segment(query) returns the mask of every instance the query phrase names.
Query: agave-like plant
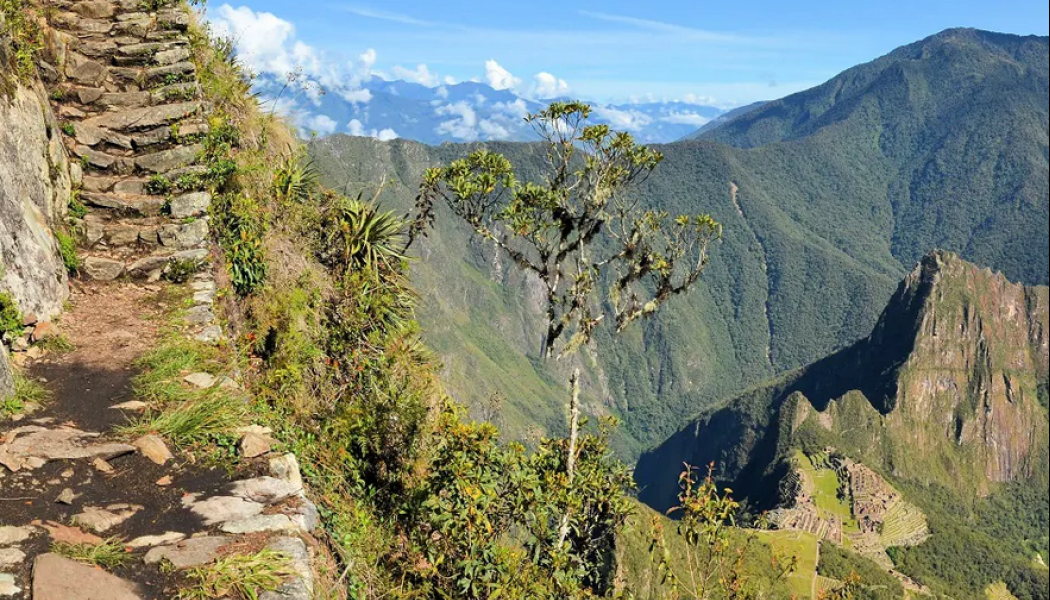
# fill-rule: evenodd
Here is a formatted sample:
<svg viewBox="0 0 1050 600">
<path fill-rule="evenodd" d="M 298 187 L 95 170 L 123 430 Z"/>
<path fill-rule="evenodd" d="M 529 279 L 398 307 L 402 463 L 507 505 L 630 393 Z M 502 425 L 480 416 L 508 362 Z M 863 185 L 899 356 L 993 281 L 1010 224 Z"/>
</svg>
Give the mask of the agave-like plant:
<svg viewBox="0 0 1050 600">
<path fill-rule="evenodd" d="M 365 202 L 360 194 L 356 199 L 330 194 L 322 221 L 322 246 L 319 253 L 321 261 L 330 268 L 339 269 L 345 273 L 366 268 L 377 273 L 382 269 L 392 270 L 400 260 L 404 260 L 405 230 L 403 221 L 391 212 L 381 210 L 375 201 Z"/>
<path fill-rule="evenodd" d="M 290 153 L 274 171 L 273 186 L 274 197 L 283 202 L 292 201 L 304 203 L 311 199 L 313 192 L 318 188 L 318 173 L 312 160 L 303 161 L 300 157 Z"/>
</svg>

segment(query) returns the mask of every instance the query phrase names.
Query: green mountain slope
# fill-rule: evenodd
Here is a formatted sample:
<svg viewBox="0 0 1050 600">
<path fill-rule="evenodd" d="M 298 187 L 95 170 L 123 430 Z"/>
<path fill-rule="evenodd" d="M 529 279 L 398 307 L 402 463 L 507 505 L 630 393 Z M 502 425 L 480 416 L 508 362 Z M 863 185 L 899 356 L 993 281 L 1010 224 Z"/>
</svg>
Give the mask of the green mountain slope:
<svg viewBox="0 0 1050 600">
<path fill-rule="evenodd" d="M 1047 484 L 1050 473 L 1050 423 L 1039 390 L 1047 385 L 1050 356 L 1050 289 L 1009 283 L 1003 275 L 973 266 L 954 255 L 939 253 L 929 256 L 903 281 L 869 338 L 827 358 L 746 393 L 721 408 L 710 410 L 640 460 L 637 471 L 642 500 L 659 510 L 673 505 L 678 464 L 717 464 L 726 482 L 759 510 L 793 505 L 792 476 L 799 451 L 816 457 L 830 449 L 879 473 L 928 515 L 932 535 L 924 544 L 890 551 L 899 569 L 936 591 L 962 598 L 979 598 L 985 588 L 1003 579 L 1018 598 L 1047 597 L 1032 595 L 1033 581 L 1047 585 L 1032 565 L 1032 556 L 1046 552 L 1048 531 Z M 889 511 L 901 528 L 923 529 L 922 521 Z M 894 539 L 889 519 L 881 533 L 884 540 L 915 538 L 905 532 Z"/>
<path fill-rule="evenodd" d="M 1010 277 L 1046 284 L 1048 275 L 1046 252 L 1033 252 L 1032 240 L 1047 229 L 1047 187 L 1048 37 L 1022 37 L 972 30 L 949 30 L 846 72 L 820 87 L 766 105 L 703 135 L 701 139 L 747 148 L 804 140 L 825 145 L 869 146 L 892 178 L 886 197 L 894 218 L 892 253 L 907 265 L 915 262 L 933 247 L 958 249 L 979 263 L 1001 265 Z M 1011 258 L 1030 255 L 1035 259 L 1025 264 L 1009 265 Z"/>
<path fill-rule="evenodd" d="M 676 212 L 708 212 L 725 224 L 725 239 L 715 250 L 710 270 L 692 294 L 674 301 L 660 317 L 614 340 L 600 337 L 598 357 L 584 355 L 586 408 L 590 414 L 613 413 L 625 419 L 618 446 L 629 457 L 675 433 L 688 415 L 779 373 L 798 368 L 866 336 L 916 253 L 944 247 L 1030 284 L 1046 284 L 1048 277 L 1048 187 L 1047 40 L 986 35 L 1002 44 L 951 42 L 980 34 L 950 32 L 880 60 L 885 74 L 896 72 L 933 102 L 911 103 L 907 94 L 891 93 L 892 78 L 869 76 L 867 86 L 845 85 L 858 77 L 850 71 L 827 85 L 843 89 L 832 112 L 843 117 L 815 130 L 805 119 L 794 119 L 779 135 L 761 139 L 762 146 L 695 141 L 660 147 L 667 159 L 639 191 L 650 205 Z M 482 406 L 495 391 L 507 397 L 498 414 L 510 434 L 526 438 L 533 429 L 552 431 L 562 427 L 567 365 L 543 365 L 537 358 L 539 322 L 537 291 L 490 248 L 480 246 L 445 213 L 412 272 L 422 293 L 421 318 L 430 344 L 445 361 L 448 388 L 467 405 Z M 411 205 L 424 168 L 464 155 L 471 146 L 428 147 L 404 141 L 388 142 L 336 136 L 313 142 L 310 152 L 328 185 L 354 193 L 386 178 L 382 202 L 404 210 Z M 527 144 L 489 144 L 533 176 L 539 163 L 538 148 Z M 962 99 L 988 96 L 991 81 L 1000 101 L 996 110 L 950 112 L 941 105 L 962 106 Z M 946 62 L 973 65 L 982 75 L 957 80 L 940 77 Z M 807 100 L 802 94 L 733 121 L 730 131 L 774 109 Z M 930 175 L 913 181 L 909 169 Z M 1018 49 L 1006 60 L 1001 46 Z M 958 46 L 957 56 L 937 48 Z M 908 145 L 887 142 L 907 138 Z"/>
</svg>

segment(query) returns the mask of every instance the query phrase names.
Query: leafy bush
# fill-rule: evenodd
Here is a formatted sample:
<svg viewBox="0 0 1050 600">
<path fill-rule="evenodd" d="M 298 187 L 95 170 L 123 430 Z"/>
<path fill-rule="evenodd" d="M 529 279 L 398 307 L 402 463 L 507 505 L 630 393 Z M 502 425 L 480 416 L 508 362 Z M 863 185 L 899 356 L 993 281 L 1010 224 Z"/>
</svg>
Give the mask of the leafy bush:
<svg viewBox="0 0 1050 600">
<path fill-rule="evenodd" d="M 1038 391 L 1038 398 L 1041 404 L 1045 408 L 1050 409 L 1050 387 L 1047 383 L 1039 384 Z"/>
<path fill-rule="evenodd" d="M 17 335 L 21 335 L 23 328 L 23 317 L 16 305 L 12 296 L 5 292 L 0 292 L 0 338 L 5 334 Z"/>
<path fill-rule="evenodd" d="M 218 224 L 220 242 L 224 250 L 233 287 L 240 296 L 249 296 L 261 287 L 265 281 L 268 267 L 263 242 L 267 226 L 265 208 L 256 200 L 240 194 L 230 194 L 218 198 L 212 205 Z"/>
</svg>

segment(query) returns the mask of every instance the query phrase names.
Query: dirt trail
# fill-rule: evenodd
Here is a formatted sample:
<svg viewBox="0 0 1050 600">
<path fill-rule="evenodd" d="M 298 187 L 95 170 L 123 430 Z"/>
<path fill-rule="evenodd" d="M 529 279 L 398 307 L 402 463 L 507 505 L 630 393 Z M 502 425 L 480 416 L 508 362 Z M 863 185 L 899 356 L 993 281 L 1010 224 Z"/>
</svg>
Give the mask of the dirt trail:
<svg viewBox="0 0 1050 600">
<path fill-rule="evenodd" d="M 108 507 L 121 504 L 141 507 L 131 519 L 105 532 L 93 532 L 101 537 L 118 536 L 125 540 L 171 532 L 188 536 L 205 529 L 202 519 L 182 506 L 184 496 L 191 491 L 203 495 L 216 495 L 229 481 L 227 473 L 176 461 L 160 466 L 135 452 L 108 459 L 112 473 L 102 473 L 90 459 L 54 460 L 34 470 L 12 472 L 0 466 L 0 527 L 34 527 L 34 534 L 18 548 L 27 558 L 13 569 L 0 566 L 29 589 L 33 557 L 47 552 L 53 540 L 43 533 L 42 523 L 72 524 L 75 516 L 91 507 Z M 8 442 L 12 431 L 35 426 L 51 430 L 67 428 L 104 435 L 99 439 L 127 442 L 116 430 L 129 421 L 129 414 L 110 407 L 131 400 L 136 360 L 157 344 L 159 321 L 165 307 L 157 298 L 158 288 L 113 283 L 87 286 L 74 292 L 71 308 L 62 319 L 60 332 L 76 349 L 68 353 L 50 355 L 29 366 L 29 374 L 43 383 L 54 395 L 42 409 L 16 422 L 0 423 L 0 435 Z M 144 598 L 166 598 L 176 579 L 161 572 L 157 565 L 147 566 L 136 560 L 112 572 L 139 585 Z M 57 501 L 67 489 L 76 496 L 69 504 Z M 172 485 L 157 485 L 164 478 L 171 478 Z"/>
</svg>

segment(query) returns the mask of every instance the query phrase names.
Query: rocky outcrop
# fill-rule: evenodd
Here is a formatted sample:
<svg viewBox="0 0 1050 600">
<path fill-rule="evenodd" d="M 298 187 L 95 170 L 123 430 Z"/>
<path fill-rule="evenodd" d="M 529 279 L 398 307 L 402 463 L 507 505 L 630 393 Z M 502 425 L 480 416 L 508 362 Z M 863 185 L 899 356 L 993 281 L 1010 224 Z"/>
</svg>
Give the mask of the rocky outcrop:
<svg viewBox="0 0 1050 600">
<path fill-rule="evenodd" d="M 8 358 L 8 353 L 6 348 L 2 342 L 0 342 L 0 402 L 2 402 L 14 394 L 14 382 Z"/>
<path fill-rule="evenodd" d="M 68 295 L 66 270 L 58 251 L 54 232 L 65 217 L 71 192 L 70 169 L 57 124 L 42 86 L 15 83 L 8 94 L 0 94 L 0 289 L 11 293 L 22 313 L 34 313 L 43 321 L 59 314 Z M 0 65 L 9 65 L 9 41 L 0 37 Z"/>
<path fill-rule="evenodd" d="M 637 472 L 643 486 L 642 498 L 656 508 L 668 508 L 674 501 L 676 470 L 684 461 L 697 466 L 715 462 L 734 489 L 771 508 L 781 500 L 768 493 L 785 474 L 785 459 L 793 447 L 819 449 L 829 446 L 891 478 L 941 487 L 971 498 L 989 493 L 996 484 L 1029 480 L 1044 481 L 1048 478 L 1048 419 L 1041 395 L 1046 391 L 1048 366 L 1047 336 L 1050 307 L 1047 287 L 1027 287 L 1009 282 L 1003 275 L 970 264 L 949 253 L 935 253 L 927 257 L 903 282 L 869 338 L 830 357 L 751 392 L 703 416 L 641 459 Z"/>
</svg>

